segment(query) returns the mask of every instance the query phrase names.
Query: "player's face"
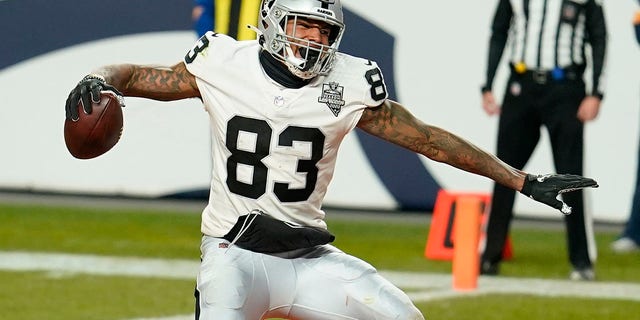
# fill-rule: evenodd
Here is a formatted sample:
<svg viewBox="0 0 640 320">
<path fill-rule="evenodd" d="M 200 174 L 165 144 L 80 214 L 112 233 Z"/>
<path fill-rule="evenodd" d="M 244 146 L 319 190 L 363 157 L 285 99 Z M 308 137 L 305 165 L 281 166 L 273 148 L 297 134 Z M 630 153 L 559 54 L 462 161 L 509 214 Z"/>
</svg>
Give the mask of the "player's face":
<svg viewBox="0 0 640 320">
<path fill-rule="evenodd" d="M 326 46 L 329 45 L 329 38 L 331 31 L 331 27 L 326 23 L 321 21 L 310 19 L 298 18 L 296 19 L 289 19 L 286 28 L 287 35 L 291 36 L 298 39 L 302 39 L 313 43 L 311 45 L 313 47 L 320 47 L 313 44 L 314 43 L 322 44 Z M 295 46 L 295 42 L 303 43 L 299 40 L 295 40 L 292 49 L 296 54 L 297 57 L 301 57 L 297 46 Z"/>
</svg>

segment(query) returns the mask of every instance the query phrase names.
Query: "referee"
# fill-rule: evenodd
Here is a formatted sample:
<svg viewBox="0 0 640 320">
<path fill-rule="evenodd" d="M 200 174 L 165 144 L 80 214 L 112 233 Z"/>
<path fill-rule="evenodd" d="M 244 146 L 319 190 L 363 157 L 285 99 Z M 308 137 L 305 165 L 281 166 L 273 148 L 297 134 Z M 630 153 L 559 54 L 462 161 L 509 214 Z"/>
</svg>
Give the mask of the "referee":
<svg viewBox="0 0 640 320">
<path fill-rule="evenodd" d="M 583 175 L 583 124 L 597 117 L 603 95 L 603 75 L 607 37 L 606 25 L 601 0 L 499 0 L 492 26 L 485 84 L 482 88 L 482 101 L 485 112 L 490 115 L 500 114 L 497 142 L 497 157 L 518 169 L 523 169 L 539 141 L 542 125 L 548 130 L 556 172 Z M 579 191 L 563 194 L 564 201 L 573 208 L 572 214 L 565 216 L 569 256 L 569 260 L 573 268 L 569 275 L 572 280 L 595 280 L 594 266 L 596 250 L 591 218 L 584 213 L 583 191 Z M 487 225 L 485 246 L 481 259 L 481 274 L 498 275 L 500 262 L 513 215 L 515 191 L 495 183 L 490 214 Z M 492 90 L 492 85 L 497 68 L 508 43 L 509 63 L 511 71 L 501 108 L 497 105 Z M 583 75 L 589 61 L 591 72 L 590 85 L 586 86 Z"/>
</svg>

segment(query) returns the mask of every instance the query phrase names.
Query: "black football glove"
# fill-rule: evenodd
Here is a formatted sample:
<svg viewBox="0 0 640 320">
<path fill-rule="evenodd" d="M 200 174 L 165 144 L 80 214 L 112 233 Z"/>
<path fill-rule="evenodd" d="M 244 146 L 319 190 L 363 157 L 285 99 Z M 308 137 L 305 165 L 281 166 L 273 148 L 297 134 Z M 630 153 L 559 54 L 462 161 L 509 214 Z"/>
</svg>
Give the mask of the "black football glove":
<svg viewBox="0 0 640 320">
<path fill-rule="evenodd" d="M 83 109 L 86 114 L 90 114 L 92 111 L 92 102 L 96 103 L 100 103 L 100 95 L 101 91 L 111 91 L 115 93 L 122 107 L 124 107 L 123 96 L 116 88 L 106 83 L 104 78 L 99 75 L 91 74 L 84 77 L 70 93 L 66 101 L 65 109 L 66 113 L 66 119 L 77 121 L 79 117 L 77 105 L 80 101 L 82 103 Z"/>
<path fill-rule="evenodd" d="M 562 201 L 557 199 L 557 195 L 564 193 L 590 187 L 597 188 L 598 184 L 595 180 L 577 175 L 565 174 L 559 174 L 537 175 L 527 174 L 521 193 L 535 200 L 546 204 L 561 211 L 565 215 L 571 214 L 572 208 Z"/>
</svg>

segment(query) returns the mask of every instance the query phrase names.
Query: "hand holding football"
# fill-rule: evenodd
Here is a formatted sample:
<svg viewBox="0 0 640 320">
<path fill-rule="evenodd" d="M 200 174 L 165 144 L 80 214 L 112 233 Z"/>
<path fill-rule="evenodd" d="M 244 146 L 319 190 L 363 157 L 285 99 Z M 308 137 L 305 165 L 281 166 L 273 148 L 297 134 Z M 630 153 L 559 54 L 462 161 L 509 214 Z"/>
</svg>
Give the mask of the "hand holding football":
<svg viewBox="0 0 640 320">
<path fill-rule="evenodd" d="M 121 101 L 116 93 L 109 91 L 101 91 L 100 96 L 100 100 L 98 103 L 92 102 L 92 111 L 88 115 L 83 109 L 82 102 L 78 101 L 77 105 L 79 118 L 75 121 L 71 119 L 66 119 L 64 126 L 64 137 L 67 148 L 72 155 L 79 159 L 89 159 L 97 157 L 109 151 L 120 139 L 123 129 L 123 114 L 121 106 Z"/>
</svg>

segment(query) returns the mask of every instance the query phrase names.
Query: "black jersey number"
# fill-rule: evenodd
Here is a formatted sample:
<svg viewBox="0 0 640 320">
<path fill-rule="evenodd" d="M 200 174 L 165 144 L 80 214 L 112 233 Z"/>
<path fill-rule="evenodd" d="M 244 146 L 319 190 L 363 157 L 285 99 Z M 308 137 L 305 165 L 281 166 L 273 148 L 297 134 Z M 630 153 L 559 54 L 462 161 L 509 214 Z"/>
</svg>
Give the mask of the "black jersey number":
<svg viewBox="0 0 640 320">
<path fill-rule="evenodd" d="M 206 35 L 203 35 L 197 42 L 194 48 L 193 48 L 186 54 L 185 58 L 185 62 L 188 63 L 192 63 L 200 52 L 204 51 L 208 46 L 209 45 L 209 41 Z"/>
<path fill-rule="evenodd" d="M 262 160 L 269 155 L 271 148 L 270 143 L 272 134 L 272 130 L 266 121 L 257 119 L 236 116 L 229 121 L 227 126 L 226 145 L 231 154 L 227 160 L 227 178 L 226 182 L 229 189 L 233 193 L 254 199 L 258 198 L 266 192 L 268 169 Z M 307 201 L 314 190 L 318 175 L 317 162 L 322 158 L 325 135 L 318 129 L 293 126 L 288 126 L 278 137 L 278 147 L 292 147 L 294 141 L 303 142 L 309 142 L 311 154 L 303 159 L 298 159 L 296 172 L 305 175 L 306 180 L 304 188 L 290 188 L 289 183 L 278 182 L 274 183 L 273 192 L 281 202 L 290 202 Z M 253 133 L 255 137 L 255 147 L 253 151 L 242 150 L 238 148 L 238 139 L 241 132 Z M 253 168 L 253 175 L 251 183 L 246 183 L 238 180 L 237 171 L 239 165 L 249 166 Z"/>
<path fill-rule="evenodd" d="M 373 69 L 369 70 L 365 73 L 365 77 L 367 81 L 371 86 L 370 90 L 371 96 L 374 100 L 380 100 L 384 99 L 387 95 L 386 87 L 383 80 L 381 72 L 377 67 Z"/>
</svg>

